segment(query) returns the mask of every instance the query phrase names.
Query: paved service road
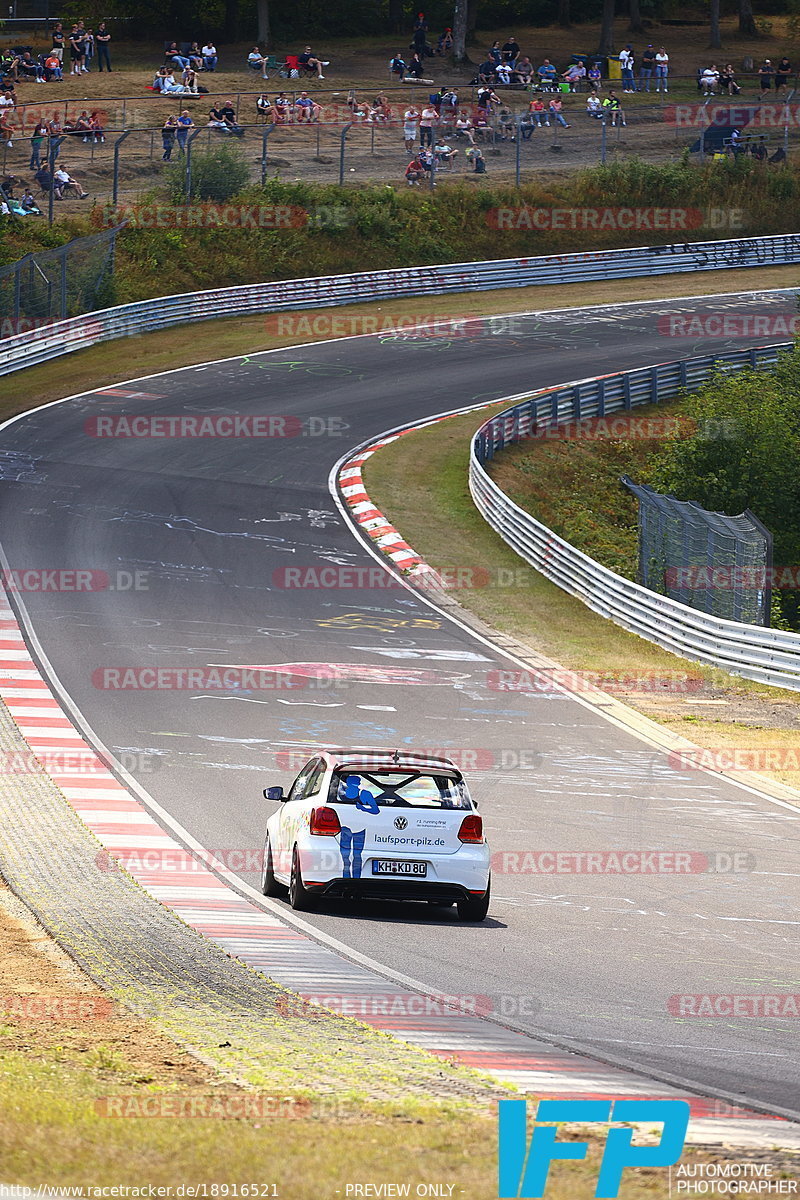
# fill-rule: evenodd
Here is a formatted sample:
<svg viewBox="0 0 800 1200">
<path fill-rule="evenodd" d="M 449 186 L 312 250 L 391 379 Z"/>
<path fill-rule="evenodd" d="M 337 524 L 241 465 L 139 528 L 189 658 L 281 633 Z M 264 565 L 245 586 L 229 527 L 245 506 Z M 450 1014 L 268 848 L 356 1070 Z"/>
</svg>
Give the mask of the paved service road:
<svg viewBox="0 0 800 1200">
<path fill-rule="evenodd" d="M 453 912 L 424 907 L 333 903 L 309 920 L 356 950 L 447 993 L 489 994 L 523 1027 L 668 1075 L 799 1113 L 797 1017 L 677 1019 L 668 1012 L 674 994 L 797 992 L 798 815 L 732 784 L 670 765 L 668 759 L 569 697 L 496 692 L 489 673 L 508 662 L 404 588 L 286 589 L 282 568 L 375 563 L 341 518 L 326 488 L 329 469 L 348 448 L 397 424 L 492 397 L 733 345 L 717 337 L 704 343 L 666 338 L 658 319 L 674 311 L 773 313 L 793 311 L 793 296 L 763 295 L 530 316 L 510 328 L 477 322 L 470 335 L 444 342 L 425 337 L 349 340 L 191 368 L 43 409 L 6 427 L 0 437 L 0 525 L 4 552 L 12 569 L 70 567 L 147 573 L 148 590 L 118 588 L 85 594 L 26 593 L 24 607 L 56 675 L 98 737 L 119 755 L 147 754 L 133 774 L 166 811 L 207 847 L 261 850 L 267 807 L 261 787 L 291 781 L 291 750 L 314 743 L 394 744 L 475 752 L 477 768 L 469 774 L 496 850 L 671 850 L 749 854 L 754 869 L 738 873 L 646 876 L 496 874 L 490 919 L 481 926 L 459 925 Z M 98 686 L 97 668 L 332 663 L 354 664 L 350 687 L 267 691 L 111 690 Z M 108 414 L 221 414 L 283 414 L 303 422 L 305 436 L 277 438 L 97 438 L 87 420 Z"/>
</svg>

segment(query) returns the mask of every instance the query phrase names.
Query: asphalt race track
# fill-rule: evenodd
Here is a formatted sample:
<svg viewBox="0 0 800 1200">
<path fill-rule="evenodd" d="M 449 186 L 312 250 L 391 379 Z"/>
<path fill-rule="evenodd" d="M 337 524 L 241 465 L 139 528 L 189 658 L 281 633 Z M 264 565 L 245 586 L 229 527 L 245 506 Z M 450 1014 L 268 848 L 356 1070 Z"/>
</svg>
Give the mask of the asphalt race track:
<svg viewBox="0 0 800 1200">
<path fill-rule="evenodd" d="M 794 992 L 797 979 L 799 815 L 766 798 L 698 771 L 673 769 L 667 758 L 567 696 L 498 692 L 489 673 L 509 662 L 405 588 L 286 589 L 284 567 L 377 566 L 340 514 L 327 488 L 330 469 L 349 448 L 394 426 L 462 406 L 591 375 L 746 345 L 744 340 L 669 338 L 662 333 L 668 312 L 794 314 L 794 295 L 763 294 L 545 314 L 475 323 L 462 338 L 376 337 L 300 347 L 166 374 L 48 407 L 7 425 L 0 436 L 0 541 L 11 569 L 65 567 L 146 573 L 147 590 L 103 590 L 79 594 L 25 593 L 23 610 L 58 680 L 97 737 L 125 761 L 142 756 L 133 772 L 146 791 L 205 847 L 260 850 L 268 811 L 262 787 L 292 781 L 292 751 L 315 744 L 402 745 L 475 752 L 477 768 L 468 774 L 495 850 L 672 850 L 750 854 L 753 869 L 736 873 L 646 876 L 496 874 L 490 918 L 481 926 L 460 925 L 453 909 L 333 902 L 307 920 L 359 952 L 446 993 L 489 994 L 522 1027 L 664 1075 L 799 1114 L 797 1018 L 676 1019 L 668 1010 L 673 995 Z M 99 667 L 267 666 L 294 663 L 355 664 L 349 687 L 269 691 L 111 690 L 97 686 Z M 282 414 L 303 422 L 304 436 L 276 438 L 97 438 L 85 423 L 100 414 Z"/>
</svg>

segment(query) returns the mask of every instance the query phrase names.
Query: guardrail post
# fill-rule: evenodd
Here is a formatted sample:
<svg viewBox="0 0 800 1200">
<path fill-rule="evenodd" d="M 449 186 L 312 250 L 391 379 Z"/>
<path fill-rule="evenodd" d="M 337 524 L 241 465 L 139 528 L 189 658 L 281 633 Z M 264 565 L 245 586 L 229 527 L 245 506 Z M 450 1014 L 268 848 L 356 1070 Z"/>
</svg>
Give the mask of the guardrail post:
<svg viewBox="0 0 800 1200">
<path fill-rule="evenodd" d="M 112 204 L 116 207 L 118 199 L 119 167 L 119 153 L 121 144 L 130 134 L 133 130 L 127 130 L 114 142 L 113 153 L 113 173 L 112 196 Z"/>
<path fill-rule="evenodd" d="M 631 387 L 630 374 L 626 372 L 623 376 L 623 398 L 624 410 L 629 411 L 631 407 Z"/>
<path fill-rule="evenodd" d="M 598 383 L 597 392 L 597 399 L 598 417 L 605 417 L 605 379 L 600 378 L 597 382 Z"/>
<path fill-rule="evenodd" d="M 261 185 L 264 186 L 266 182 L 267 161 L 268 153 L 268 137 L 275 127 L 274 123 L 265 126 L 262 132 L 262 147 L 261 170 Z"/>
<path fill-rule="evenodd" d="M 659 403 L 659 369 L 657 365 L 652 368 L 651 381 L 651 385 L 652 399 L 654 403 Z"/>
<path fill-rule="evenodd" d="M 343 186 L 344 170 L 345 146 L 346 136 L 352 126 L 352 122 L 343 125 L 340 137 L 340 150 L 339 173 L 339 185 Z"/>
</svg>

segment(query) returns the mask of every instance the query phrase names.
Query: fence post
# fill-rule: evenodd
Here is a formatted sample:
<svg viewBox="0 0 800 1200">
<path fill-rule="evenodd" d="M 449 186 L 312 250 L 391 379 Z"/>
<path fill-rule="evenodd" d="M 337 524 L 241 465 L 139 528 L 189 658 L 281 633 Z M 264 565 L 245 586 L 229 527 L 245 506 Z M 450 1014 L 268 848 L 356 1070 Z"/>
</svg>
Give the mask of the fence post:
<svg viewBox="0 0 800 1200">
<path fill-rule="evenodd" d="M 605 165 L 606 161 L 607 147 L 607 124 L 605 110 L 602 115 L 601 124 L 601 164 Z"/>
<path fill-rule="evenodd" d="M 521 151 L 521 139 L 522 115 L 518 115 L 516 125 L 516 147 L 515 170 L 515 181 L 516 187 L 520 187 L 520 181 L 521 163 L 520 159 Z"/>
<path fill-rule="evenodd" d="M 114 142 L 113 155 L 113 174 L 112 197 L 112 204 L 116 207 L 118 199 L 119 165 L 119 152 L 121 144 L 130 134 L 132 130 L 127 130 Z"/>
<path fill-rule="evenodd" d="M 21 274 L 22 260 L 17 262 L 14 277 L 14 319 L 17 331 L 19 330 L 20 307 L 21 293 Z"/>
<path fill-rule="evenodd" d="M 58 149 L 65 139 L 62 135 L 61 137 L 50 137 L 48 145 L 48 159 L 51 182 L 48 199 L 48 226 L 52 226 L 53 220 L 53 209 L 54 197 L 53 180 L 55 165 L 55 161 L 58 153 Z"/>
<path fill-rule="evenodd" d="M 68 251 L 65 246 L 60 253 L 60 301 L 59 305 L 60 313 L 60 319 L 64 321 L 67 317 L 67 267 Z"/>
<path fill-rule="evenodd" d="M 194 139 L 201 133 L 206 131 L 204 127 L 200 127 L 190 134 L 187 139 L 186 148 L 186 161 L 185 182 L 184 186 L 186 203 L 189 203 L 191 199 L 191 168 L 192 148 Z"/>
<path fill-rule="evenodd" d="M 346 136 L 352 126 L 352 122 L 343 125 L 340 137 L 340 151 L 339 174 L 339 185 L 343 186 L 344 170 L 345 146 Z"/>
<path fill-rule="evenodd" d="M 261 170 L 261 185 L 264 186 L 266 182 L 266 177 L 268 153 L 268 137 L 275 127 L 274 123 L 264 126 L 262 133 L 262 147 Z"/>
</svg>

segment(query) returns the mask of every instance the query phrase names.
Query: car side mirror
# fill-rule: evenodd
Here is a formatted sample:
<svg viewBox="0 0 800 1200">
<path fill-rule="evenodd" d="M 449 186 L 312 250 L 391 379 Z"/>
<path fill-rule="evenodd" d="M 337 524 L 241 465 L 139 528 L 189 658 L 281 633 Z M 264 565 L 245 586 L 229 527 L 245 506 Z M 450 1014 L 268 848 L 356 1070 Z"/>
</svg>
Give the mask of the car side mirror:
<svg viewBox="0 0 800 1200">
<path fill-rule="evenodd" d="M 266 799 L 272 801 L 284 801 L 286 798 L 282 786 L 266 787 L 263 793 Z"/>
</svg>

